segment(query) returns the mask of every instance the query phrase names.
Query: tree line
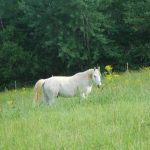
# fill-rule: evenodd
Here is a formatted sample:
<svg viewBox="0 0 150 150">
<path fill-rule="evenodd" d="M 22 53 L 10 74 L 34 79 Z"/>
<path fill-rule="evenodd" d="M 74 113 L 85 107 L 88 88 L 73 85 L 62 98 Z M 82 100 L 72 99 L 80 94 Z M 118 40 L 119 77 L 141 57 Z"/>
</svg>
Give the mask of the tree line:
<svg viewBox="0 0 150 150">
<path fill-rule="evenodd" d="M 48 77 L 52 75 L 65 74 L 65 75 L 70 74 L 90 68 L 96 65 L 100 65 L 102 68 L 107 64 L 113 65 L 116 70 L 124 71 L 124 67 L 127 61 L 131 69 L 135 69 L 145 65 L 150 65 L 150 0 L 91 0 L 13 0 L 1 0 L 0 5 L 0 80 L 1 86 L 5 86 L 5 84 L 9 84 L 15 80 L 19 82 L 35 80 Z"/>
</svg>

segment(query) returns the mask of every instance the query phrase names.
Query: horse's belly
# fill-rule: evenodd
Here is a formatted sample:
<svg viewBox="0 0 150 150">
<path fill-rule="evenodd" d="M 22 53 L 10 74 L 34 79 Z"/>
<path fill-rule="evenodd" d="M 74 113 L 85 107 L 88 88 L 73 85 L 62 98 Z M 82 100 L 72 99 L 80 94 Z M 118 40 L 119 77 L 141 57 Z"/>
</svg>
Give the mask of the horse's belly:
<svg viewBox="0 0 150 150">
<path fill-rule="evenodd" d="M 76 90 L 75 89 L 70 87 L 66 88 L 67 87 L 61 87 L 59 91 L 59 95 L 64 96 L 71 97 L 76 95 Z"/>
</svg>

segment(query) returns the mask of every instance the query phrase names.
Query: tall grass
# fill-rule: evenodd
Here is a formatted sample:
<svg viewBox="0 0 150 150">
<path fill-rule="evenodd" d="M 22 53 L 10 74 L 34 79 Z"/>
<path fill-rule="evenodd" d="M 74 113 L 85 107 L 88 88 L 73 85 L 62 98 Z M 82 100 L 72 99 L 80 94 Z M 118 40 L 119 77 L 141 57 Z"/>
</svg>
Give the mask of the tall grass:
<svg viewBox="0 0 150 150">
<path fill-rule="evenodd" d="M 43 106 L 33 109 L 32 104 L 33 89 L 22 89 L 15 91 L 9 91 L 0 93 L 0 149 L 5 150 L 34 150 L 69 149 L 77 150 L 75 149 L 85 149 L 94 150 L 98 149 L 107 150 L 150 150 L 150 70 L 146 69 L 138 72 L 126 73 L 117 78 L 110 80 L 103 80 L 104 88 L 98 89 L 94 87 L 92 92 L 87 99 L 81 101 L 78 97 L 70 98 L 58 98 L 52 106 L 53 107 Z"/>
</svg>

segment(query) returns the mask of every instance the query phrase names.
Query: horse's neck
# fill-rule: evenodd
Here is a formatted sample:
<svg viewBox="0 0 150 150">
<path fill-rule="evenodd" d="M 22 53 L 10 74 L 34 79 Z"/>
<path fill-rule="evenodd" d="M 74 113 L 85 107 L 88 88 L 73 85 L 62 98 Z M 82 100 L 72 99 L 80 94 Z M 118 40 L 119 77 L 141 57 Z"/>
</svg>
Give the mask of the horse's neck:
<svg viewBox="0 0 150 150">
<path fill-rule="evenodd" d="M 92 83 L 92 75 L 94 70 L 93 69 L 89 69 L 89 70 L 79 73 L 76 74 L 72 77 L 77 80 L 78 83 L 78 80 L 85 80 L 90 83 Z"/>
</svg>

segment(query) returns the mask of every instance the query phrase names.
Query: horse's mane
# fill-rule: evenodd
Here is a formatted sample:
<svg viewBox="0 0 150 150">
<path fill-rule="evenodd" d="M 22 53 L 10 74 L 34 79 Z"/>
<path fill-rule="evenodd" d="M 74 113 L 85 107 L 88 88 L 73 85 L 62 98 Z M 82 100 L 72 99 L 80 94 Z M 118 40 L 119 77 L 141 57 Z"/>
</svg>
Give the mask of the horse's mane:
<svg viewBox="0 0 150 150">
<path fill-rule="evenodd" d="M 53 76 L 49 78 L 51 78 L 56 77 L 54 78 L 63 77 L 84 77 L 84 78 L 88 76 L 92 75 L 92 74 L 94 70 L 95 69 L 88 69 L 88 70 L 81 72 L 79 72 L 71 76 Z"/>
<path fill-rule="evenodd" d="M 91 75 L 93 73 L 94 69 L 89 69 L 83 72 L 76 73 L 74 76 L 79 76 L 83 77 Z"/>
</svg>

